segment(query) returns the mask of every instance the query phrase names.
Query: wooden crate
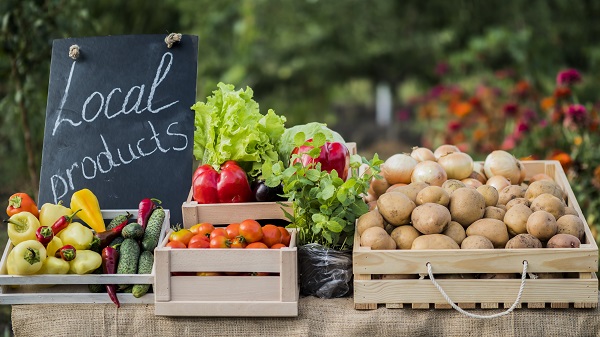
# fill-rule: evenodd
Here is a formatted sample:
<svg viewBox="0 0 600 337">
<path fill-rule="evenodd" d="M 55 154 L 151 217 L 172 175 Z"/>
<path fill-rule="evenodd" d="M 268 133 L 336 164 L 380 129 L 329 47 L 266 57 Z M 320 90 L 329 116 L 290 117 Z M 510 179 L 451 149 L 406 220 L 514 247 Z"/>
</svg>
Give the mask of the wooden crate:
<svg viewBox="0 0 600 337">
<path fill-rule="evenodd" d="M 265 219 L 286 219 L 282 208 L 291 213 L 291 202 L 258 202 L 236 203 L 210 204 L 200 204 L 193 200 L 192 201 L 193 191 L 194 190 L 190 189 L 187 199 L 182 206 L 182 213 L 184 225 L 187 228 L 199 223 L 202 217 L 210 217 L 214 223 L 224 223 L 236 221 L 241 221 L 248 218 Z M 357 154 L 357 148 L 356 143 L 350 142 L 346 144 L 349 150 L 350 154 Z M 223 212 L 223 206 L 229 207 L 229 209 L 235 209 L 235 212 L 230 214 Z"/>
<path fill-rule="evenodd" d="M 63 275 L 35 275 L 27 276 L 7 275 L 7 269 L 6 262 L 8 255 L 14 247 L 10 241 L 7 244 L 0 263 L 0 304 L 74 303 L 113 303 L 106 293 L 93 293 L 89 291 L 87 284 L 154 284 L 155 270 L 155 265 L 151 274 L 140 275 L 134 274 L 126 274 L 114 275 L 98 274 L 76 275 L 71 274 Z M 131 293 L 117 293 L 120 303 L 138 303 L 147 304 L 154 303 L 154 293 L 149 293 L 137 299 Z M 137 210 L 103 210 L 102 214 L 104 219 L 109 220 L 120 214 L 131 213 L 133 219 L 137 219 Z M 162 242 L 170 222 L 170 210 L 165 210 L 166 215 L 160 237 Z"/>
<path fill-rule="evenodd" d="M 296 230 L 288 229 L 291 235 L 290 247 L 278 249 L 171 249 L 164 246 L 169 242 L 166 237 L 155 251 L 156 272 L 155 303 L 155 314 L 161 316 L 214 316 L 293 317 L 298 315 L 298 304 L 299 290 L 297 272 Z M 208 222 L 217 226 L 242 221 L 249 218 L 258 220 L 265 216 L 270 219 L 275 215 L 261 203 L 254 203 L 251 209 L 249 205 L 229 204 L 206 205 L 198 208 L 198 220 L 194 222 Z M 196 272 L 242 272 L 246 273 L 269 272 L 271 276 L 195 276 Z M 193 275 L 177 276 L 171 273 L 190 273 Z M 184 227 L 189 228 L 190 223 L 184 221 Z M 285 219 L 282 212 L 277 218 Z"/>
<path fill-rule="evenodd" d="M 441 287 L 453 301 L 463 308 L 509 308 L 515 301 L 521 283 L 521 279 L 473 279 L 474 274 L 487 273 L 522 273 L 524 259 L 528 262 L 528 273 L 563 273 L 565 278 L 549 279 L 527 279 L 519 307 L 538 308 L 550 307 L 555 308 L 595 308 L 598 304 L 598 280 L 595 273 L 598 269 L 598 247 L 578 204 L 564 172 L 558 161 L 523 161 L 527 172 L 526 181 L 538 173 L 545 173 L 552 177 L 566 193 L 568 205 L 574 207 L 583 221 L 586 229 L 585 237 L 579 249 L 535 249 L 421 250 L 371 250 L 367 247 L 360 247 L 359 235 L 355 234 L 353 257 L 354 289 L 355 309 L 376 309 L 379 303 L 389 308 L 452 308 L 428 277 L 427 263 L 431 263 L 433 275 Z M 458 279 L 442 278 L 444 274 L 461 274 L 466 278 Z M 390 279 L 400 274 L 407 275 L 414 279 Z"/>
</svg>

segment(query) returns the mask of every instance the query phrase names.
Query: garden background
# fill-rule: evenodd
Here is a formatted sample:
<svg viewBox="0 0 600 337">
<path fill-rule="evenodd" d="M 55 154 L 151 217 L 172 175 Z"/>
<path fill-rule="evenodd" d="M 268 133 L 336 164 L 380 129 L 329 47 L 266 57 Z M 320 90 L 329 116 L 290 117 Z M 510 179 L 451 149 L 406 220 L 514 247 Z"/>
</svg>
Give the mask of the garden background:
<svg viewBox="0 0 600 337">
<path fill-rule="evenodd" d="M 359 153 L 369 156 L 376 152 L 384 159 L 395 153 L 405 152 L 417 145 L 432 147 L 445 143 L 455 143 L 480 161 L 493 149 L 506 149 L 519 158 L 556 159 L 561 161 L 593 233 L 600 227 L 600 151 L 594 148 L 600 145 L 599 129 L 600 47 L 596 42 L 599 31 L 600 3 L 593 1 L 546 0 L 432 1 L 290 0 L 183 0 L 147 1 L 5 0 L 0 4 L 0 200 L 6 201 L 13 192 L 23 191 L 36 196 L 40 169 L 52 39 L 60 38 L 130 34 L 166 34 L 173 32 L 198 35 L 200 39 L 198 65 L 197 100 L 204 101 L 220 81 L 233 84 L 238 88 L 250 86 L 263 112 L 270 108 L 287 117 L 286 127 L 312 121 L 325 122 L 349 141 L 357 141 Z M 10 325 L 10 307 L 2 306 L 1 324 Z M 0 231 L 1 247 L 6 241 L 4 229 Z"/>
</svg>

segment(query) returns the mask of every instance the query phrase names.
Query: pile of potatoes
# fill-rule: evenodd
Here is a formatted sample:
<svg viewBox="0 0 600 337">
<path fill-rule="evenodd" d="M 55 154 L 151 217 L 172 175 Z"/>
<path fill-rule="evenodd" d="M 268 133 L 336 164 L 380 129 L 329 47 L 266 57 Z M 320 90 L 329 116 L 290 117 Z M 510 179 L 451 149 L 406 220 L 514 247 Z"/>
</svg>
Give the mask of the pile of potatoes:
<svg viewBox="0 0 600 337">
<path fill-rule="evenodd" d="M 364 200 L 370 204 L 370 211 L 357 220 L 357 231 L 360 236 L 360 245 L 376 250 L 409 249 L 491 249 L 504 248 L 508 249 L 523 248 L 578 248 L 585 238 L 585 225 L 574 208 L 567 206 L 565 193 L 551 177 L 545 174 L 534 175 L 527 183 L 523 181 L 525 174 L 510 179 L 501 175 L 487 177 L 482 170 L 472 176 L 481 175 L 485 180 L 479 184 L 467 183 L 457 179 L 447 179 L 439 186 L 420 181 L 390 185 L 387 181 L 373 181 L 371 190 Z M 386 185 L 386 189 L 382 192 L 380 187 Z"/>
</svg>

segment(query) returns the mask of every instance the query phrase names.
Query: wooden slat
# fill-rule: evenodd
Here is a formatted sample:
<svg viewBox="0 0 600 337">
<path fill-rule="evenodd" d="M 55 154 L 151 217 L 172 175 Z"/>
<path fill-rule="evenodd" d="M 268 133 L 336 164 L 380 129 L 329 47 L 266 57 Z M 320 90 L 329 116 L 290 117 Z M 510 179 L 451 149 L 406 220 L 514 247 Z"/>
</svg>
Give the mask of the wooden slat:
<svg viewBox="0 0 600 337">
<path fill-rule="evenodd" d="M 170 272 L 265 272 L 280 273 L 280 256 L 279 251 L 275 250 L 261 249 L 220 249 L 216 248 L 210 249 L 173 249 L 163 248 L 170 251 Z M 288 250 L 291 248 L 282 248 L 282 250 Z"/>
<path fill-rule="evenodd" d="M 156 301 L 169 301 L 171 297 L 171 285 L 170 281 L 171 277 L 170 268 L 170 256 L 169 251 L 155 249 L 154 259 L 156 270 L 154 287 L 153 287 L 155 294 Z"/>
<path fill-rule="evenodd" d="M 216 225 L 224 225 L 236 222 L 240 222 L 246 219 L 281 219 L 286 220 L 282 207 L 287 209 L 291 213 L 291 202 L 285 202 L 281 204 L 274 202 L 259 202 L 237 203 L 203 204 L 199 204 L 195 201 L 189 201 L 182 204 L 182 211 L 184 227 L 189 228 L 197 223 L 206 222 Z"/>
<path fill-rule="evenodd" d="M 173 276 L 170 281 L 171 283 L 171 297 L 170 301 L 236 301 L 280 301 L 280 297 L 279 276 Z"/>
<path fill-rule="evenodd" d="M 357 292 L 362 293 L 363 291 L 364 290 L 360 289 L 357 288 L 361 287 L 360 283 L 355 283 L 358 281 L 367 280 L 371 280 L 371 275 L 369 274 L 355 274 L 354 277 L 354 296 L 356 296 Z M 355 309 L 360 310 L 370 310 L 377 309 L 377 302 L 367 303 L 369 302 L 357 303 L 355 300 L 355 306 L 354 304 Z M 381 303 L 385 303 L 383 302 L 378 302 Z"/>
<path fill-rule="evenodd" d="M 53 287 L 49 287 L 39 286 L 35 287 L 29 286 L 14 288 L 7 286 L 2 286 L 4 288 L 0 297 L 0 304 L 4 305 L 15 304 L 30 304 L 51 303 L 60 304 L 83 303 L 113 303 L 106 293 L 90 293 L 87 285 L 58 285 Z M 128 303 L 149 304 L 154 303 L 154 293 L 149 293 L 139 298 L 135 298 L 131 293 L 118 293 L 117 295 L 120 302 L 124 304 Z"/>
<path fill-rule="evenodd" d="M 280 250 L 280 260 L 281 258 L 280 266 L 279 289 L 279 301 L 286 302 L 297 302 L 299 294 L 297 283 L 298 283 L 297 264 L 297 256 L 296 249 L 292 250 Z"/>
</svg>

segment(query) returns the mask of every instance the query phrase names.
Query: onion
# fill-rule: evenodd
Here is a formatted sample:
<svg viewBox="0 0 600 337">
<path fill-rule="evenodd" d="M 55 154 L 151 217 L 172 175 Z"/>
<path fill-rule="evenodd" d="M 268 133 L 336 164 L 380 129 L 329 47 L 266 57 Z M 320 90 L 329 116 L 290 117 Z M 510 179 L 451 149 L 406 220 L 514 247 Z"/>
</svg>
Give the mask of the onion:
<svg viewBox="0 0 600 337">
<path fill-rule="evenodd" d="M 495 150 L 487 156 L 484 162 L 484 170 L 485 174 L 488 178 L 494 176 L 501 175 L 508 179 L 513 184 L 519 184 L 523 181 L 521 177 L 522 173 L 522 165 L 520 161 L 515 158 L 512 154 L 502 150 Z"/>
<path fill-rule="evenodd" d="M 466 153 L 462 152 L 454 152 L 443 155 L 439 158 L 437 162 L 444 168 L 447 174 L 448 179 L 454 179 L 461 180 L 469 177 L 473 170 L 473 161 L 470 155 Z"/>
<path fill-rule="evenodd" d="M 424 161 L 417 164 L 412 173 L 411 178 L 411 182 L 425 182 L 431 185 L 437 186 L 441 186 L 447 180 L 447 176 L 446 172 L 441 165 L 436 162 L 427 160 L 429 161 Z"/>
<path fill-rule="evenodd" d="M 457 152 L 461 152 L 456 145 L 445 144 L 440 146 L 434 151 L 434 155 L 437 161 L 442 155 L 444 155 L 450 153 Z"/>
<path fill-rule="evenodd" d="M 507 178 L 503 176 L 497 175 L 498 176 L 493 176 L 488 179 L 485 185 L 489 185 L 495 187 L 498 192 L 499 192 L 504 188 L 511 185 L 511 183 Z"/>
<path fill-rule="evenodd" d="M 483 185 L 484 184 L 480 181 L 476 179 L 472 178 L 466 178 L 461 180 L 466 186 L 467 187 L 476 188 Z"/>
<path fill-rule="evenodd" d="M 436 161 L 436 158 L 433 153 L 429 148 L 416 146 L 412 148 L 412 151 L 410 155 L 419 162 L 427 160 Z"/>
<path fill-rule="evenodd" d="M 389 157 L 381 167 L 382 174 L 386 181 L 391 185 L 398 183 L 407 183 L 407 184 L 411 182 L 411 175 L 413 170 L 417 164 L 417 160 L 411 157 L 410 155 L 402 153 L 403 154 L 396 154 Z"/>
<path fill-rule="evenodd" d="M 386 191 L 390 186 L 390 184 L 384 179 L 383 178 L 379 179 L 373 178 L 371 181 L 370 187 L 370 191 L 372 191 L 375 196 L 378 197 L 385 193 Z"/>
</svg>

